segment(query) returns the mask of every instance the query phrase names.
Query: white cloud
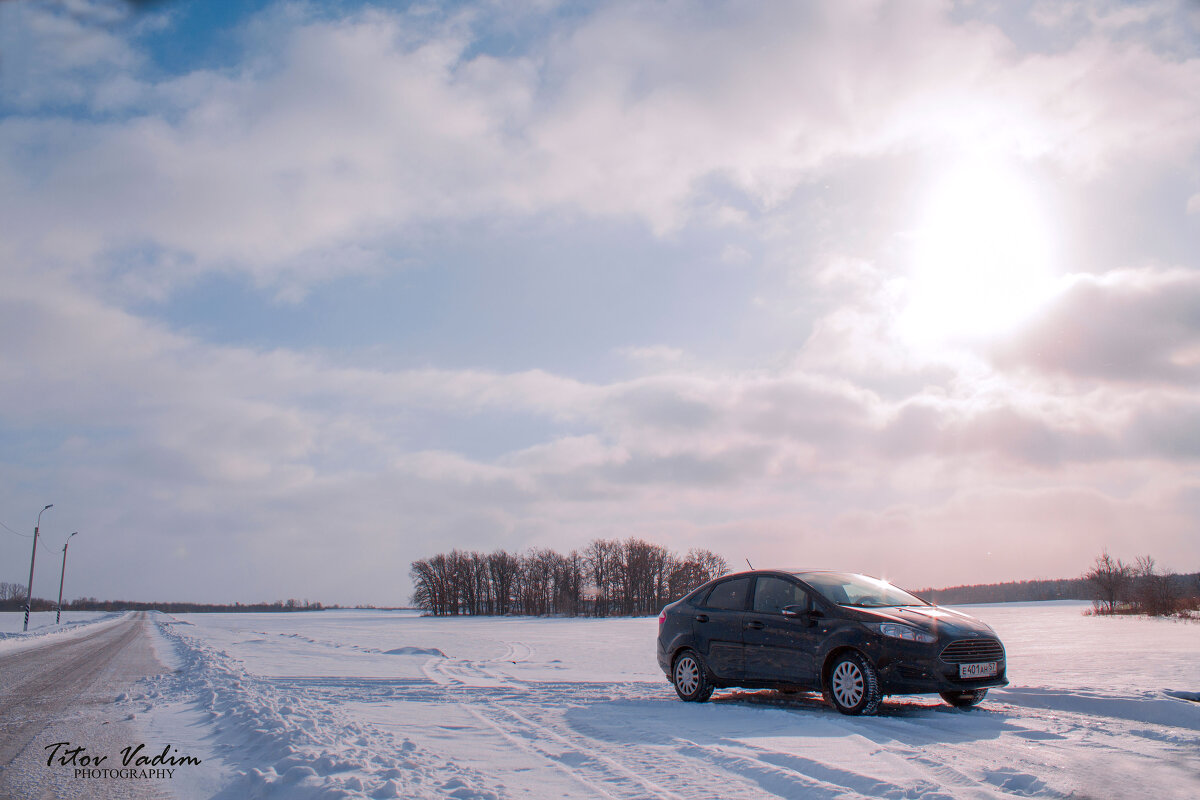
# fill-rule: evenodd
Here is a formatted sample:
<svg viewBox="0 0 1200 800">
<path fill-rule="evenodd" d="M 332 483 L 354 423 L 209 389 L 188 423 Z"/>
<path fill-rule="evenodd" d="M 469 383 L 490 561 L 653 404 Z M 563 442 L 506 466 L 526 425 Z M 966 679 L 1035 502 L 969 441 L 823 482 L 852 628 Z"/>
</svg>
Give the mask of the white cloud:
<svg viewBox="0 0 1200 800">
<path fill-rule="evenodd" d="M 1075 276 L 1040 316 L 995 352 L 996 362 L 1009 367 L 1025 366 L 1048 373 L 1077 378 L 1144 383 L 1155 382 L 1194 386 L 1200 378 L 1200 330 L 1195 323 L 1200 315 L 1200 275 L 1189 269 L 1142 268 L 1116 271 L 1099 276 Z"/>
<path fill-rule="evenodd" d="M 685 355 L 683 349 L 662 345 L 653 345 L 640 347 L 625 347 L 617 349 L 617 353 L 634 362 L 644 363 L 654 365 L 663 365 L 681 362 Z"/>
<path fill-rule="evenodd" d="M 601 354 L 622 356 L 636 374 L 589 381 L 548 370 L 353 367 L 297 349 L 214 345 L 103 302 L 112 296 L 161 298 L 207 271 L 247 271 L 258 286 L 291 299 L 332 275 L 389 268 L 398 245 L 431 222 L 564 214 L 637 219 L 669 241 L 700 220 L 748 235 L 767 216 L 767 239 L 792 225 L 787 198 L 840 164 L 902 153 L 942 156 L 965 142 L 1053 162 L 1059 176 L 1082 181 L 1118 162 L 1161 163 L 1193 152 L 1200 133 L 1193 97 L 1200 61 L 1161 56 L 1133 40 L 1090 31 L 1053 55 L 1024 56 L 994 26 L 950 23 L 941 4 L 718 5 L 697 16 L 687 4 L 607 4 L 510 53 L 485 53 L 486 14 L 430 15 L 371 10 L 333 21 L 292 5 L 263 14 L 245 33 L 246 58 L 228 67 L 161 79 L 141 70 L 135 47 L 106 30 L 26 103 L 89 103 L 96 115 L 11 114 L 0 121 L 0 243 L 6 282 L 0 305 L 0 420 L 11 435 L 0 468 L 0 503 L 17 506 L 29 486 L 53 486 L 99 530 L 167 565 L 149 579 L 108 555 L 105 595 L 136 583 L 144 592 L 228 599 L 253 580 L 268 597 L 310 590 L 321 598 L 401 602 L 408 561 L 448 547 L 574 546 L 593 536 L 641 535 L 684 548 L 695 544 L 782 561 L 846 563 L 865 551 L 894 564 L 918 550 L 926 582 L 1024 576 L 1021 554 L 1053 528 L 1046 568 L 1067 575 L 1083 567 L 1099 539 L 1126 543 L 1138 525 L 1155 525 L 1155 555 L 1166 561 L 1195 556 L 1184 532 L 1185 469 L 1200 457 L 1196 400 L 1195 281 L 1186 270 L 1132 270 L 1075 279 L 1036 321 L 996 352 L 945 358 L 910 353 L 891 325 L 905 286 L 853 236 L 815 247 L 844 254 L 815 276 L 806 255 L 781 299 L 770 280 L 747 291 L 775 307 L 794 301 L 817 320 L 803 349 L 752 369 L 735 355 L 716 367 L 695 343 L 614 347 L 637 338 L 615 329 Z M 939 561 L 946 542 L 972 529 L 1004 544 L 992 564 Z M 712 255 L 751 273 L 779 256 L 720 239 Z M 479 420 L 513 438 L 484 456 L 460 432 Z M 368 586 L 373 594 L 347 598 L 349 586 Z M 877 237 L 892 247 L 895 225 Z"/>
<path fill-rule="evenodd" d="M 100 304 L 46 277 L 7 292 L 0 311 L 0 420 L 33 434 L 51 436 L 50 451 L 10 449 L 3 471 L 36 469 L 45 457 L 61 464 L 53 499 L 121 552 L 162 550 L 162 576 L 136 577 L 129 566 L 97 554 L 97 571 L 111 581 L 95 593 L 113 594 L 124 584 L 142 591 L 216 599 L 238 596 L 243 571 L 221 569 L 224 559 L 256 564 L 253 579 L 265 598 L 299 593 L 295 576 L 321 598 L 400 602 L 407 561 L 451 546 L 518 549 L 533 544 L 569 549 L 595 536 L 643 535 L 683 549 L 701 543 L 725 549 L 734 534 L 757 554 L 772 543 L 807 562 L 845 563 L 849 548 L 871 540 L 875 555 L 904 561 L 888 541 L 932 548 L 952 531 L 985 525 L 989 536 L 1024 542 L 1033 521 L 1050 526 L 1056 512 L 1065 515 L 1047 569 L 1069 570 L 1070 559 L 1136 521 L 1147 499 L 1131 503 L 1136 493 L 1181 491 L 1179 465 L 1200 459 L 1200 442 L 1180 440 L 1200 413 L 1191 396 L 1141 390 L 1063 396 L 1009 388 L 922 391 L 893 402 L 845 380 L 792 371 L 723 372 L 696 365 L 670 373 L 591 384 L 543 372 L 357 369 L 286 350 L 215 347 Z M 573 432 L 530 433 L 527 443 L 491 459 L 437 442 L 478 414 L 531 415 L 568 426 Z M 995 563 L 970 566 L 936 561 L 915 575 L 980 580 L 1015 574 L 1014 544 Z M 1119 508 L 1119 515 L 1072 517 L 1069 495 L 1052 502 L 1032 497 L 1051 475 L 1056 483 L 1106 487 L 1086 490 L 1088 509 Z M 1168 521 L 1155 555 L 1177 561 L 1191 552 L 1170 542 L 1178 521 L 1168 508 L 1147 515 Z M 414 447 L 408 441 L 414 427 L 432 424 L 430 444 Z M 6 482 L 0 501 L 14 506 L 21 482 Z M 982 501 L 967 489 L 986 486 L 998 499 Z M 390 581 L 380 577 L 380 558 L 398 574 Z M 349 590 L 360 581 L 375 581 L 369 594 Z M 1087 519 L 1106 518 L 1105 527 L 1087 529 Z M 131 527 L 124 518 L 135 508 L 140 521 Z"/>
<path fill-rule="evenodd" d="M 370 269 L 381 262 L 372 244 L 393 241 L 413 221 L 572 208 L 594 215 L 640 218 L 662 233 L 686 224 L 705 197 L 725 185 L 762 211 L 774 207 L 832 161 L 906 150 L 985 146 L 1056 158 L 1085 170 L 1099 169 L 1116 156 L 1185 153 L 1200 135 L 1192 88 L 1200 79 L 1200 61 L 1167 60 L 1142 47 L 1093 37 L 1064 53 L 1023 59 L 994 27 L 949 23 L 938 4 L 907 5 L 899 15 L 887 4 L 719 7 L 701 17 L 678 5 L 612 4 L 512 56 L 477 53 L 470 14 L 446 20 L 369 9 L 344 20 L 311 19 L 296 11 L 266 14 L 247 36 L 248 47 L 270 43 L 271 59 L 250 58 L 226 71 L 197 72 L 147 85 L 127 44 L 105 34 L 111 52 L 88 55 L 124 72 L 104 79 L 104 103 L 120 106 L 140 91 L 145 113 L 93 121 L 9 118 L 0 127 L 0 148 L 16 202 L 4 204 L 4 235 L 40 254 L 76 262 L 140 247 L 188 257 L 152 270 L 247 269 L 263 284 L 291 283 L 291 291 L 347 269 Z"/>
<path fill-rule="evenodd" d="M 124 20 L 129 7 L 115 0 L 78 0 L 70 3 L 5 3 L 0 6 L 0 52 L 4 57 L 0 83 L 4 103 L 24 109 L 33 109 L 44 104 L 54 105 L 87 102 L 112 76 L 138 67 L 142 61 L 135 49 L 113 26 Z"/>
</svg>

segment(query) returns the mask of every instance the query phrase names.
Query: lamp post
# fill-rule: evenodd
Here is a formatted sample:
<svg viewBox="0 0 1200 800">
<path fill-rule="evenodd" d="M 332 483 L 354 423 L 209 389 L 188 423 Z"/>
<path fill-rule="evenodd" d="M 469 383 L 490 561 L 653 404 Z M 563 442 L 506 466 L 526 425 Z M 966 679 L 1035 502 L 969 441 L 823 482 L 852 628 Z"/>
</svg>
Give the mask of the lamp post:
<svg viewBox="0 0 1200 800">
<path fill-rule="evenodd" d="M 31 559 L 31 564 L 27 596 L 25 610 L 23 631 L 27 633 L 32 599 L 32 587 L 37 548 L 37 542 L 40 525 L 40 518 L 43 512 L 54 505 L 49 503 L 39 512 L 35 529 Z"/>
<path fill-rule="evenodd" d="M 65 576 L 65 564 L 69 539 L 78 533 L 78 531 L 72 533 L 68 536 L 63 549 L 62 568 L 60 576 L 60 587 L 56 618 L 56 625 L 60 623 L 61 619 L 62 601 L 63 588 Z"/>
</svg>

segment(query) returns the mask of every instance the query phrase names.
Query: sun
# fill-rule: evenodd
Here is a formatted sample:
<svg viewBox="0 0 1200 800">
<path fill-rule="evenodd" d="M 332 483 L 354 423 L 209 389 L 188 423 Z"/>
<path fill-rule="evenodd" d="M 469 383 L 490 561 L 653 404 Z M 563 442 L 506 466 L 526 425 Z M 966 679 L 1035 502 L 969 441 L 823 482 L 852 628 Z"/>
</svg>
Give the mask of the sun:
<svg viewBox="0 0 1200 800">
<path fill-rule="evenodd" d="M 907 286 L 907 304 L 898 321 L 903 337 L 916 346 L 969 345 L 993 339 L 1015 329 L 1053 294 L 1052 239 L 1045 203 L 1038 185 L 1018 169 L 999 161 L 978 160 L 954 166 L 932 185 L 928 197 L 918 211 L 919 219 L 914 239 L 912 271 Z"/>
</svg>

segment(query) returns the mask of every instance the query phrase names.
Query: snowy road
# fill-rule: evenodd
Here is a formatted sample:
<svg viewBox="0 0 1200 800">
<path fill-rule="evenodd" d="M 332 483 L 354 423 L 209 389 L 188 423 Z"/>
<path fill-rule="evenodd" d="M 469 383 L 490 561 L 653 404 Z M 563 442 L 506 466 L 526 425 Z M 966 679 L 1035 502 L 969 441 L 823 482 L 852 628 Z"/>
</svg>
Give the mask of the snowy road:
<svg viewBox="0 0 1200 800">
<path fill-rule="evenodd" d="M 88 797 L 148 798 L 168 796 L 162 783 L 125 781 L 113 785 L 76 779 L 73 770 L 63 766 L 47 767 L 47 747 L 59 741 L 80 744 L 92 752 L 114 752 L 140 739 L 140 733 L 127 711 L 116 706 L 113 702 L 140 680 L 163 672 L 152 646 L 153 626 L 142 613 L 126 617 L 98 623 L 75 632 L 32 640 L 25 647 L 0 652 L 0 799 L 25 800 L 37 798 Z"/>
</svg>

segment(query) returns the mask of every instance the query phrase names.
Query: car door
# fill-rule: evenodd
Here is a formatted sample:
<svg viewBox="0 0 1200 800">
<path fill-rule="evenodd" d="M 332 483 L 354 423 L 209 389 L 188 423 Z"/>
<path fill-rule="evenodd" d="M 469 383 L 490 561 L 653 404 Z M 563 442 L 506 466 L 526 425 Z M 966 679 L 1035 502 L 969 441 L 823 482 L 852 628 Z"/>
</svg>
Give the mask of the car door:
<svg viewBox="0 0 1200 800">
<path fill-rule="evenodd" d="M 744 666 L 742 637 L 743 619 L 751 584 L 750 576 L 726 580 L 716 584 L 696 610 L 693 619 L 693 632 L 697 646 L 712 672 L 722 679 L 735 681 L 743 677 Z"/>
<path fill-rule="evenodd" d="M 816 659 L 824 628 L 807 615 L 785 616 L 782 609 L 789 606 L 799 606 L 807 611 L 813 608 L 811 599 L 799 583 L 780 576 L 759 576 L 756 581 L 751 609 L 743 615 L 743 655 L 747 679 L 817 686 Z"/>
</svg>

